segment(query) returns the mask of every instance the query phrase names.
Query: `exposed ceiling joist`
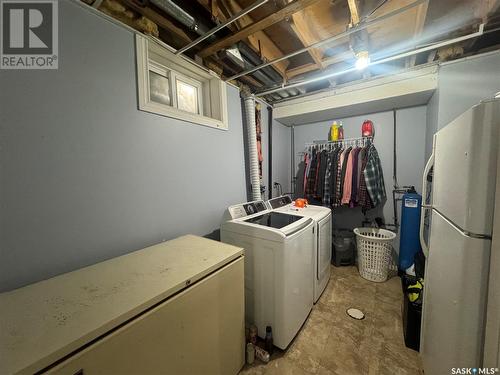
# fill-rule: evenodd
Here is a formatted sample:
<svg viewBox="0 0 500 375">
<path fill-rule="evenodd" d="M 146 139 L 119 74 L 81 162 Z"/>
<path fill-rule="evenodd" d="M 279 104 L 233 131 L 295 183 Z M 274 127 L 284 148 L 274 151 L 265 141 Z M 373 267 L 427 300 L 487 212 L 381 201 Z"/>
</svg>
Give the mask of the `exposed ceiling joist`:
<svg viewBox="0 0 500 375">
<path fill-rule="evenodd" d="M 353 54 L 351 50 L 346 50 L 346 51 L 339 53 L 327 58 L 322 59 L 321 64 L 322 62 L 323 68 L 344 61 L 348 59 L 353 58 Z M 316 64 L 307 64 L 291 69 L 287 70 L 287 77 L 290 78 L 304 74 L 311 71 L 317 70 Z"/>
<path fill-rule="evenodd" d="M 414 38 L 413 36 L 414 41 L 417 41 L 418 37 L 421 35 L 424 28 L 428 9 L 428 1 L 427 1 L 418 6 L 416 12 L 414 32 Z M 409 58 L 409 67 L 413 67 L 415 64 L 417 55 L 414 55 Z"/>
<path fill-rule="evenodd" d="M 359 23 L 360 21 L 359 13 L 357 3 L 356 5 L 356 0 L 348 0 L 348 4 L 351 16 L 351 22 L 352 26 L 353 26 Z"/>
<path fill-rule="evenodd" d="M 253 49 L 258 52 L 266 59 L 272 60 L 283 56 L 282 51 L 277 46 L 262 30 L 249 37 L 248 41 Z M 221 7 L 225 7 L 232 14 L 242 11 L 242 7 L 234 0 L 219 0 L 218 2 Z M 253 19 L 249 15 L 245 15 L 235 22 L 240 25 L 242 29 L 249 25 L 254 23 Z M 285 60 L 273 66 L 281 75 L 284 79 L 286 77 L 285 73 L 289 62 Z"/>
<path fill-rule="evenodd" d="M 190 37 L 183 30 L 172 23 L 171 21 L 157 13 L 156 11 L 146 6 L 142 7 L 138 5 L 134 1 L 130 0 L 117 0 L 121 3 L 127 7 L 149 19 L 156 24 L 161 28 L 172 33 L 184 43 L 187 44 L 192 41 Z"/>
<path fill-rule="evenodd" d="M 230 46 L 276 23 L 313 4 L 320 0 L 296 0 L 285 7 L 274 13 L 258 21 L 248 25 L 236 33 L 220 40 L 214 43 L 198 53 L 202 57 L 206 57 L 215 53 L 219 50 Z"/>
<path fill-rule="evenodd" d="M 487 22 L 489 14 L 494 12 L 498 10 L 500 7 L 500 0 L 481 0 L 480 6 L 476 10 L 476 17 L 482 19 L 483 22 Z"/>
<path fill-rule="evenodd" d="M 305 47 L 317 41 L 310 29 L 310 25 L 308 24 L 306 15 L 302 12 L 298 12 L 292 15 L 293 22 L 290 23 L 291 28 Z M 315 63 L 316 70 L 323 68 L 322 60 L 323 54 L 321 50 L 315 48 L 307 51 Z"/>
</svg>

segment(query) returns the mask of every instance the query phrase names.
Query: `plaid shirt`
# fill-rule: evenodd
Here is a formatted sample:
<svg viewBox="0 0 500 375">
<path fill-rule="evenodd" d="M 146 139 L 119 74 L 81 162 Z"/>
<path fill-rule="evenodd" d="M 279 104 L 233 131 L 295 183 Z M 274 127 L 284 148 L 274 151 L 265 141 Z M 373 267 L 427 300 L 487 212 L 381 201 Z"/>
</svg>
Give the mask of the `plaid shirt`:
<svg viewBox="0 0 500 375">
<path fill-rule="evenodd" d="M 371 145 L 368 151 L 368 155 L 367 162 L 364 172 L 364 177 L 368 193 L 374 206 L 381 204 L 386 198 L 386 193 L 381 162 L 379 158 L 377 150 L 376 151 L 375 146 Z"/>
<path fill-rule="evenodd" d="M 336 147 L 333 152 L 331 161 L 330 180 L 330 185 L 329 189 L 331 197 L 330 198 L 330 204 L 335 204 L 336 188 L 337 175 L 338 167 L 338 160 L 342 151 L 342 149 L 338 147 Z"/>
<path fill-rule="evenodd" d="M 329 206 L 331 198 L 330 193 L 330 178 L 332 166 L 333 151 L 327 153 L 326 165 L 327 165 L 324 178 L 323 193 L 323 199 L 322 201 L 324 206 Z"/>
<path fill-rule="evenodd" d="M 317 155 L 314 149 L 310 157 L 309 168 L 307 176 L 306 188 L 304 193 L 305 196 L 309 196 L 313 194 L 316 173 L 316 169 Z"/>
<path fill-rule="evenodd" d="M 342 185 L 342 168 L 343 162 L 345 155 L 346 150 L 340 150 L 337 162 L 337 171 L 335 181 L 335 190 L 333 200 L 333 207 L 337 207 L 340 206 L 340 202 Z"/>
<path fill-rule="evenodd" d="M 362 208 L 364 212 L 374 207 L 373 206 L 368 193 L 365 181 L 365 169 L 367 162 L 367 154 L 366 152 L 362 162 L 360 178 L 358 192 L 358 203 Z"/>
</svg>

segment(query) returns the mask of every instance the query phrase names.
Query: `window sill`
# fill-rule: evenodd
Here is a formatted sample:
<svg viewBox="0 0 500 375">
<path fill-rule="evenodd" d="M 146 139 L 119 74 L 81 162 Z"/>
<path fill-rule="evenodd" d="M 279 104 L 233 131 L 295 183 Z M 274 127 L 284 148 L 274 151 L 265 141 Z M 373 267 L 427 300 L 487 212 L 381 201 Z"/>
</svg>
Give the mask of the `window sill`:
<svg viewBox="0 0 500 375">
<path fill-rule="evenodd" d="M 204 116 L 192 113 L 187 112 L 174 108 L 152 102 L 143 102 L 139 104 L 139 109 L 150 113 L 157 114 L 167 117 L 172 118 L 196 124 L 210 127 L 215 128 L 222 130 L 227 130 L 227 126 L 221 121 Z"/>
</svg>

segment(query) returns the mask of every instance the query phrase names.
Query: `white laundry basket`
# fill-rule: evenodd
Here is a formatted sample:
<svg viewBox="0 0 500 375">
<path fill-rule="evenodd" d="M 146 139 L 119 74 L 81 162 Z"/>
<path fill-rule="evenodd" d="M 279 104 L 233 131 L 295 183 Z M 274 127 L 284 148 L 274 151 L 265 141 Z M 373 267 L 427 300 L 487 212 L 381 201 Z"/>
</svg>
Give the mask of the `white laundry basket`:
<svg viewBox="0 0 500 375">
<path fill-rule="evenodd" d="M 365 279 L 376 282 L 383 282 L 387 280 L 390 265 L 392 256 L 392 241 L 397 237 L 395 233 L 384 229 L 374 228 L 367 228 L 363 227 L 353 229 L 356 236 L 358 259 L 358 267 L 360 275 Z"/>
</svg>

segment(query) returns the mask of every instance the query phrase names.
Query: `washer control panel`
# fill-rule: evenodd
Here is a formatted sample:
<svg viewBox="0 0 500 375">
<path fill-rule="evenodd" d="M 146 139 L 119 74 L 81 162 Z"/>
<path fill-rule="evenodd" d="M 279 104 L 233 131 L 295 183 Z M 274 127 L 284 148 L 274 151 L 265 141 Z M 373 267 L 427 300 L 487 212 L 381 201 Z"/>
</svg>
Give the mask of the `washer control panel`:
<svg viewBox="0 0 500 375">
<path fill-rule="evenodd" d="M 229 213 L 232 219 L 234 219 L 252 215 L 259 212 L 267 210 L 266 206 L 264 201 L 256 201 L 250 202 L 231 206 L 228 209 Z"/>
</svg>

